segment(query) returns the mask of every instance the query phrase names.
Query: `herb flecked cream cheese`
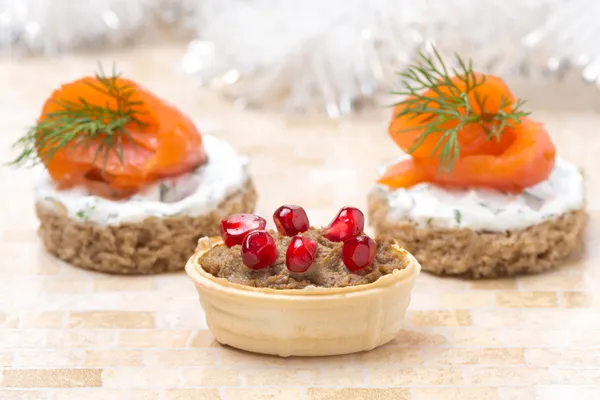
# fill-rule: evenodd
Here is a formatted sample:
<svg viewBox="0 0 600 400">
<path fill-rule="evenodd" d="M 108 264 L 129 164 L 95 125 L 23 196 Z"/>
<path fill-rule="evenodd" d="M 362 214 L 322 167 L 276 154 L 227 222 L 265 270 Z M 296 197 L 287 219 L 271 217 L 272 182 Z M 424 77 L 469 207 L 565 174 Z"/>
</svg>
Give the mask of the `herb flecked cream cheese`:
<svg viewBox="0 0 600 400">
<path fill-rule="evenodd" d="M 410 220 L 422 227 L 467 228 L 474 230 L 501 231 L 525 228 L 582 208 L 584 204 L 584 189 L 582 172 L 575 166 L 557 157 L 555 166 L 548 179 L 516 195 L 499 192 L 495 190 L 477 189 L 445 189 L 432 184 L 422 183 L 406 189 L 391 189 L 382 185 L 377 186 L 380 193 L 387 198 L 389 206 L 388 221 Z"/>
<path fill-rule="evenodd" d="M 70 218 L 105 225 L 117 225 L 128 222 L 139 222 L 149 217 L 157 217 L 161 218 L 180 215 L 195 217 L 208 214 L 230 195 L 243 188 L 249 176 L 247 170 L 248 158 L 239 156 L 229 144 L 209 135 L 204 135 L 203 142 L 209 161 L 194 171 L 176 177 L 164 179 L 149 186 L 139 193 L 126 200 L 114 201 L 91 195 L 83 188 L 74 188 L 66 190 L 58 190 L 45 169 L 41 174 L 35 188 L 35 200 L 49 207 L 60 207 L 66 209 Z"/>
</svg>

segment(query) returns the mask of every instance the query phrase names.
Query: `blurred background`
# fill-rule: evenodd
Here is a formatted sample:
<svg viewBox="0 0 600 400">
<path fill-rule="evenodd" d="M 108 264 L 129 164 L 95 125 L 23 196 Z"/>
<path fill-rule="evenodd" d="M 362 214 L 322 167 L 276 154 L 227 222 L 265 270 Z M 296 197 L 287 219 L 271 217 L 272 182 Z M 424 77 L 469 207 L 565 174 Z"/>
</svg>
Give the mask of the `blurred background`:
<svg viewBox="0 0 600 400">
<path fill-rule="evenodd" d="M 300 2 L 291 0 L 0 0 L 0 57 L 13 62 L 39 57 L 67 60 L 69 56 L 119 50 L 127 52 L 161 46 L 176 50 L 169 53 L 171 68 L 189 75 L 197 87 L 212 90 L 241 108 L 250 107 L 294 114 L 321 114 L 333 119 L 388 102 L 387 94 L 398 82 L 395 74 L 416 58 L 417 52 L 433 43 L 447 57 L 457 52 L 474 60 L 477 69 L 501 75 L 508 80 L 517 94 L 528 99 L 535 108 L 600 110 L 600 24 L 600 2 L 595 0 L 306 0 Z"/>
<path fill-rule="evenodd" d="M 600 279 L 600 179 L 594 179 L 600 169 L 600 0 L 0 0 L 0 301 L 0 367 L 5 367 L 0 399 L 17 399 L 5 389 L 10 364 L 34 390 L 34 376 L 53 388 L 49 398 L 64 400 L 59 384 L 84 384 L 73 371 L 79 367 L 95 381 L 102 365 L 105 388 L 73 390 L 68 399 L 112 399 L 122 388 L 156 388 L 127 398 L 158 398 L 158 388 L 185 382 L 186 387 L 231 382 L 301 386 L 318 379 L 354 386 L 355 367 L 368 362 L 386 385 L 443 386 L 453 394 L 443 398 L 495 398 L 498 385 L 502 399 L 534 399 L 534 383 L 545 395 L 538 400 L 598 399 L 600 323 L 595 289 Z M 516 95 L 527 100 L 526 109 L 547 127 L 560 157 L 582 168 L 586 177 L 586 197 L 590 220 L 586 258 L 548 275 L 470 284 L 422 275 L 412 298 L 407 331 L 408 352 L 385 349 L 372 357 L 344 359 L 342 369 L 325 365 L 291 363 L 289 373 L 271 360 L 266 367 L 248 357 L 208 348 L 187 349 L 182 346 L 214 346 L 198 328 L 205 327 L 194 287 L 183 273 L 158 277 L 112 278 L 74 268 L 49 256 L 36 233 L 39 223 L 35 215 L 34 170 L 4 166 L 17 155 L 11 146 L 35 122 L 45 101 L 59 85 L 95 73 L 99 61 L 108 69 L 114 63 L 118 70 L 189 115 L 203 133 L 224 139 L 250 160 L 250 171 L 259 194 L 256 213 L 268 218 L 282 203 L 303 205 L 313 226 L 328 224 L 340 207 L 350 205 L 367 210 L 367 194 L 375 184 L 378 167 L 401 154 L 386 132 L 394 99 L 389 93 L 400 83 L 397 74 L 433 44 L 450 61 L 454 52 L 473 59 L 476 70 L 502 75 Z M 29 399 L 48 398 L 38 389 L 23 394 Z M 423 387 L 422 398 L 440 398 L 428 389 Z M 375 375 L 358 369 L 366 384 Z M 212 363 L 205 374 L 193 364 Z M 489 382 L 492 391 L 470 391 Z M 258 386 L 243 393 L 264 393 Z"/>
<path fill-rule="evenodd" d="M 11 145 L 38 116 L 43 102 L 61 84 L 95 72 L 100 61 L 105 67 L 115 64 L 119 71 L 176 105 L 193 119 L 203 134 L 217 135 L 251 158 L 251 170 L 260 194 L 258 212 L 267 215 L 283 203 L 303 204 L 315 224 L 329 222 L 332 211 L 347 204 L 365 208 L 367 190 L 374 184 L 378 167 L 400 153 L 387 134 L 391 103 L 398 100 L 389 94 L 400 82 L 397 73 L 416 60 L 418 52 L 435 46 L 449 62 L 455 52 L 472 59 L 476 70 L 498 74 L 507 80 L 514 94 L 527 100 L 526 106 L 536 120 L 545 123 L 562 157 L 593 173 L 598 168 L 600 111 L 600 1 L 594 0 L 207 0 L 0 0 L 0 121 L 4 133 L 0 138 L 0 158 L 7 161 L 15 157 Z M 6 218 L 29 218 L 32 228 L 37 224 L 30 205 L 20 203 L 32 191 L 29 171 L 3 169 L 0 176 L 7 190 L 22 193 L 14 206 L 24 211 L 16 213 L 6 206 Z M 588 180 L 588 198 L 591 209 L 600 206 L 600 181 Z M 290 180 L 296 183 L 290 191 Z"/>
</svg>

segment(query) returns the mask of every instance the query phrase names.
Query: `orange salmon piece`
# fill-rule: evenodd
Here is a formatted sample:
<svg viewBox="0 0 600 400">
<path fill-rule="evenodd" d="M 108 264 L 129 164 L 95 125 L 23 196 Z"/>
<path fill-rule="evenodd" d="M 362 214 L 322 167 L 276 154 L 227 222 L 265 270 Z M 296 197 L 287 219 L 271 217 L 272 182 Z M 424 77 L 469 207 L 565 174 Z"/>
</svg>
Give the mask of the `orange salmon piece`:
<svg viewBox="0 0 600 400">
<path fill-rule="evenodd" d="M 450 96 L 456 90 L 465 91 L 467 83 L 455 76 L 450 79 L 457 89 L 453 88 L 446 84 L 442 84 L 438 86 L 439 93 L 431 89 L 426 90 L 422 95 L 423 99 L 417 101 L 417 106 L 410 107 L 419 115 L 410 114 L 398 116 L 409 107 L 404 103 L 398 105 L 394 108 L 393 115 L 388 128 L 389 133 L 394 142 L 407 153 L 418 143 L 418 139 L 426 130 L 426 126 L 432 123 L 436 123 L 437 116 L 432 112 L 418 112 L 419 107 L 423 106 L 433 109 L 440 109 L 437 101 L 446 95 Z M 489 130 L 493 123 L 491 119 L 494 114 L 498 113 L 504 100 L 503 111 L 510 112 L 515 102 L 515 98 L 512 94 L 503 80 L 497 77 L 474 73 L 469 83 L 472 87 L 474 80 L 481 84 L 469 92 L 468 99 L 474 113 L 486 117 L 490 120 L 486 125 Z M 502 137 L 490 139 L 482 125 L 478 123 L 473 123 L 465 126 L 458 133 L 457 139 L 460 149 L 460 156 L 466 156 L 476 154 L 498 154 L 508 146 L 508 140 Z M 437 144 L 443 136 L 443 132 L 433 132 L 410 155 L 416 159 L 420 160 L 439 157 L 441 149 L 446 140 L 436 149 Z M 455 128 L 458 124 L 458 119 L 451 119 L 440 125 L 440 130 L 445 131 Z M 466 110 L 463 106 L 456 111 L 465 116 Z M 483 101 L 484 109 L 480 107 L 479 103 Z"/>
<path fill-rule="evenodd" d="M 512 140 L 510 144 L 501 154 L 479 154 L 461 157 L 456 161 L 451 172 L 444 172 L 440 173 L 438 164 L 421 160 L 415 160 L 411 163 L 404 161 L 391 167 L 379 181 L 393 188 L 405 188 L 414 185 L 415 177 L 421 177 L 423 182 L 435 183 L 442 186 L 464 188 L 471 187 L 490 188 L 512 193 L 520 193 L 525 189 L 547 179 L 554 167 L 556 152 L 555 148 L 545 128 L 541 124 L 524 117 L 517 126 L 508 130 L 504 135 Z"/>
<path fill-rule="evenodd" d="M 399 188 L 410 187 L 423 182 L 427 182 L 429 178 L 425 170 L 417 166 L 414 159 L 410 158 L 411 159 L 406 159 L 389 167 L 383 175 L 379 178 L 377 182 L 384 185 L 395 188 Z"/>
<path fill-rule="evenodd" d="M 114 199 L 118 199 L 130 196 L 149 184 L 161 178 L 178 175 L 192 170 L 206 162 L 207 157 L 203 147 L 201 135 L 189 118 L 183 113 L 134 82 L 124 78 L 116 78 L 114 86 L 122 89 L 129 88 L 132 93 L 127 102 L 133 103 L 131 108 L 139 122 L 128 122 L 123 129 L 126 134 L 121 134 L 113 145 L 121 150 L 122 160 L 118 151 L 112 150 L 105 155 L 105 148 L 102 142 L 109 136 L 102 133 L 94 138 L 86 140 L 86 132 L 53 153 L 48 152 L 53 143 L 47 144 L 48 149 L 38 144 L 38 152 L 50 175 L 60 188 L 68 188 L 78 185 L 84 186 L 93 194 Z M 102 87 L 97 77 L 86 77 L 62 86 L 52 94 L 43 107 L 39 122 L 53 118 L 52 113 L 63 110 L 65 102 L 78 102 L 81 98 L 90 105 L 116 110 L 118 106 L 115 98 L 93 87 Z"/>
</svg>

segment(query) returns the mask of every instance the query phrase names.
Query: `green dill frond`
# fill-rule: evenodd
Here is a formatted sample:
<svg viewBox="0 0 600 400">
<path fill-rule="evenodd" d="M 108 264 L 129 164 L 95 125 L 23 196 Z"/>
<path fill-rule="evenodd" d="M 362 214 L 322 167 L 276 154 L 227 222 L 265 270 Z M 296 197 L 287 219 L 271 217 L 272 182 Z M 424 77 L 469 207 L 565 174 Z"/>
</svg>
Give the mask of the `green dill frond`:
<svg viewBox="0 0 600 400">
<path fill-rule="evenodd" d="M 402 79 L 402 89 L 391 94 L 403 96 L 403 100 L 393 105 L 403 105 L 402 111 L 393 117 L 398 118 L 406 118 L 419 121 L 419 125 L 406 129 L 406 132 L 424 128 L 423 132 L 415 141 L 409 153 L 415 152 L 432 134 L 442 134 L 430 156 L 434 157 L 439 149 L 440 172 L 450 172 L 460 154 L 458 138 L 459 132 L 466 126 L 474 123 L 479 124 L 484 128 L 489 140 L 499 140 L 506 127 L 514 127 L 521 118 L 530 114 L 521 110 L 525 101 L 518 99 L 512 105 L 512 109 L 508 112 L 503 109 L 510 105 L 510 99 L 502 98 L 498 112 L 486 113 L 487 96 L 481 97 L 477 89 L 485 83 L 485 75 L 478 76 L 473 69 L 472 61 L 465 62 L 458 54 L 455 55 L 457 67 L 450 70 L 445 64 L 439 52 L 433 47 L 433 55 L 429 56 L 422 52 L 419 53 L 417 63 L 408 67 L 405 71 L 398 74 Z M 475 102 L 480 112 L 475 111 L 469 96 L 474 93 Z M 423 96 L 424 91 L 431 91 L 435 96 Z M 455 126 L 451 129 L 446 128 L 448 122 L 454 122 Z M 462 83 L 459 87 L 452 77 Z"/>
<path fill-rule="evenodd" d="M 57 105 L 59 109 L 46 115 L 44 119 L 38 122 L 28 130 L 26 134 L 13 145 L 21 149 L 20 154 L 10 164 L 17 166 L 34 165 L 41 161 L 49 162 L 58 151 L 68 148 L 76 148 L 80 146 L 89 147 L 93 144 L 97 146 L 92 162 L 95 164 L 98 159 L 102 159 L 102 166 L 105 166 L 110 152 L 115 152 L 121 163 L 125 162 L 123 154 L 123 142 L 133 143 L 125 127 L 129 124 L 135 123 L 139 126 L 145 125 L 138 118 L 141 113 L 139 109 L 142 102 L 133 100 L 133 96 L 136 92 L 136 88 L 131 85 L 118 84 L 117 80 L 121 75 L 115 71 L 114 65 L 111 75 L 105 74 L 104 70 L 100 64 L 96 75 L 96 82 L 90 80 L 85 83 L 95 90 L 115 100 L 115 105 L 110 105 L 108 101 L 104 106 L 90 104 L 86 99 L 81 97 L 74 101 L 70 100 L 50 99 Z"/>
</svg>

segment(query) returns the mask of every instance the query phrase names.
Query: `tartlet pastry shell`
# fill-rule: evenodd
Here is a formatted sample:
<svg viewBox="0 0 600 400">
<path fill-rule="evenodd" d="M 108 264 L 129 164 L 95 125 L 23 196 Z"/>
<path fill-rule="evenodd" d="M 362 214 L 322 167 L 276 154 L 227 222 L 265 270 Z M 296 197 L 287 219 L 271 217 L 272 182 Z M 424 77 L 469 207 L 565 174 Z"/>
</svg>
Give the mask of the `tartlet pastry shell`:
<svg viewBox="0 0 600 400">
<path fill-rule="evenodd" d="M 186 271 L 194 282 L 206 315 L 207 324 L 218 342 L 247 351 L 280 356 L 323 356 L 345 354 L 371 350 L 392 340 L 400 330 L 416 278 L 421 268 L 415 258 L 396 244 L 391 248 L 409 259 L 406 268 L 380 278 L 371 284 L 337 288 L 310 287 L 301 290 L 261 288 L 232 283 L 225 279 L 216 277 L 203 270 L 197 260 L 212 247 L 222 243 L 222 239 L 205 237 L 199 240 L 196 251 L 186 265 Z"/>
</svg>

